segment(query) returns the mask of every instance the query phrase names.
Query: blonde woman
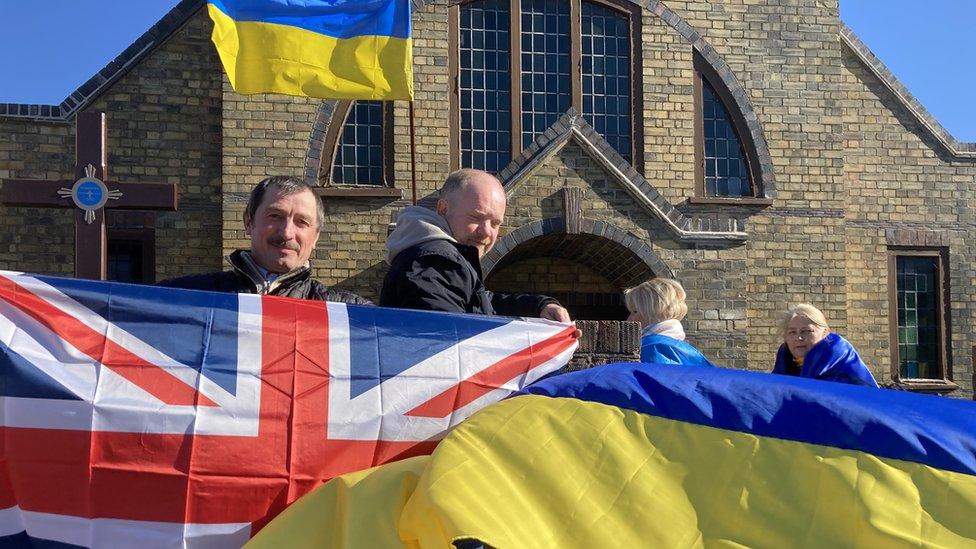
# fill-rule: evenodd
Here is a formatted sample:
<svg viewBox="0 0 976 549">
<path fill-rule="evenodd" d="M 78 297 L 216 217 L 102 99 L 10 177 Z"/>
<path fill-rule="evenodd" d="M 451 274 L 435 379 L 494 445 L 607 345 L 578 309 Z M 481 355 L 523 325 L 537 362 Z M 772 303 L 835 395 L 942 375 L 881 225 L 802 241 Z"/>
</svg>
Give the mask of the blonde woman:
<svg viewBox="0 0 976 549">
<path fill-rule="evenodd" d="M 629 320 L 638 322 L 641 327 L 641 362 L 649 363 L 714 366 L 705 356 L 693 346 L 685 341 L 685 334 L 680 321 L 685 317 L 688 309 L 685 301 L 686 293 L 681 284 L 674 280 L 663 278 L 653 278 L 637 286 L 624 291 L 625 304 L 630 312 Z"/>
<path fill-rule="evenodd" d="M 777 354 L 773 373 L 875 387 L 879 386 L 852 344 L 838 334 L 831 332 L 824 314 L 815 306 L 808 304 L 800 304 L 788 310 L 782 321 L 784 341 Z"/>
</svg>

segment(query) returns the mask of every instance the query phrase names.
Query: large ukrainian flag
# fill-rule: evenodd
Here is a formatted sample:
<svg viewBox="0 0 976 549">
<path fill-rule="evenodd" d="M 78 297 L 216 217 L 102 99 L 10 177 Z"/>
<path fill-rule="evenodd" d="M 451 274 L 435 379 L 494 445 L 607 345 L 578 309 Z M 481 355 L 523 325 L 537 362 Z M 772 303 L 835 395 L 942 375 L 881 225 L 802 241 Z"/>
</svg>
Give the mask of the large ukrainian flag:
<svg viewBox="0 0 976 549">
<path fill-rule="evenodd" d="M 447 547 L 458 539 L 477 539 L 495 548 L 738 547 L 976 547 L 976 403 L 792 377 L 714 368 L 619 364 L 548 378 L 526 388 L 521 394 L 479 411 L 446 437 L 433 454 L 334 479 L 284 512 L 253 540 L 257 546 L 394 547 Z"/>
<path fill-rule="evenodd" d="M 234 90 L 241 94 L 274 93 L 322 98 L 388 100 L 413 99 L 410 0 L 209 0 L 208 11 L 214 22 L 212 38 Z"/>
</svg>

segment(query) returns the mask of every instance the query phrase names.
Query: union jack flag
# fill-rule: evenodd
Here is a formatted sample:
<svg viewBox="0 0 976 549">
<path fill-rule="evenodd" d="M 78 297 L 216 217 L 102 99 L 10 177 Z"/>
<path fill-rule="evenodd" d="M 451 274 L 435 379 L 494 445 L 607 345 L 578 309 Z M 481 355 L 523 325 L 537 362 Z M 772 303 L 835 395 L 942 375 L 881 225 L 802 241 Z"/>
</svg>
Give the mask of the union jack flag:
<svg viewBox="0 0 976 549">
<path fill-rule="evenodd" d="M 83 546 L 239 546 L 291 502 L 333 476 L 429 451 L 445 432 L 478 409 L 563 366 L 576 348 L 575 327 L 543 321 L 388 309 L 250 295 L 224 294 L 0 272 L 0 547 L 41 540 Z"/>
</svg>

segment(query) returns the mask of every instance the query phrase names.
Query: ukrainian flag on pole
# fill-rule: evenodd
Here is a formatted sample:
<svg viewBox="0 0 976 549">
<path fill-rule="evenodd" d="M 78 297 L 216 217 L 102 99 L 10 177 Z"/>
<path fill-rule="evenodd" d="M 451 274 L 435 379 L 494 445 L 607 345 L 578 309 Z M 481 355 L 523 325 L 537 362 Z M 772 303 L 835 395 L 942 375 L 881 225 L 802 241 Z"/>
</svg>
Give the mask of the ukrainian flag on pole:
<svg viewBox="0 0 976 549">
<path fill-rule="evenodd" d="M 411 100 L 413 95 L 410 0 L 209 0 L 208 11 L 214 23 L 212 38 L 234 90 L 241 94 L 274 93 L 321 98 L 389 100 Z"/>
</svg>

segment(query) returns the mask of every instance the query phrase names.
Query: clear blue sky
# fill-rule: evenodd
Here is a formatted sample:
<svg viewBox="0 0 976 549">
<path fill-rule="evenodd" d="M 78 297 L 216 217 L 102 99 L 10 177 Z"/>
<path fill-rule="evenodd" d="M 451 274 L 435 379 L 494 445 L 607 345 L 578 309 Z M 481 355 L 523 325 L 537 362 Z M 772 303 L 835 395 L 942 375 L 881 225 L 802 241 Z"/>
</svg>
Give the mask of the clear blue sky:
<svg viewBox="0 0 976 549">
<path fill-rule="evenodd" d="M 121 52 L 172 7 L 178 0 L 0 0 L 0 102 L 58 104 L 70 93 Z M 921 102 L 958 140 L 976 142 L 976 0 L 841 0 L 841 17 Z"/>
<path fill-rule="evenodd" d="M 965 142 L 976 142 L 976 0 L 841 0 L 841 18 L 943 126 L 956 138 Z"/>
</svg>

